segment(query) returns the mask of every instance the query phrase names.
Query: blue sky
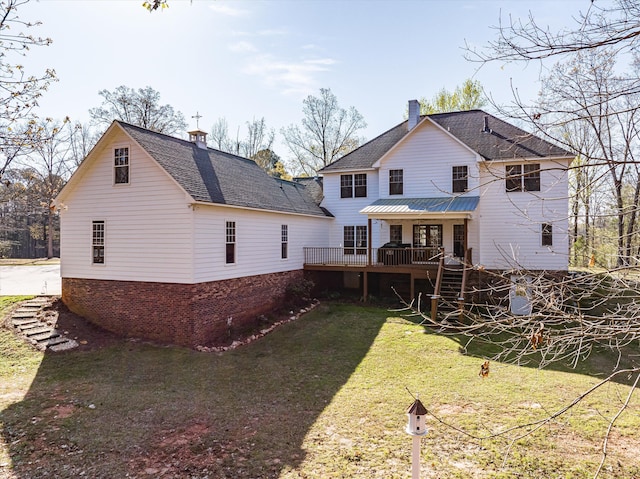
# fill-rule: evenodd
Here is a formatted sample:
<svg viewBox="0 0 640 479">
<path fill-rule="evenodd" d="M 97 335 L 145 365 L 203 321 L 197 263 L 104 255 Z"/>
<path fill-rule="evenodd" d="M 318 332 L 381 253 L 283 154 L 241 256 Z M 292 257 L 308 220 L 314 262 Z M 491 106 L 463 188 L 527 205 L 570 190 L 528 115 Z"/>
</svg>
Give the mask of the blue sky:
<svg viewBox="0 0 640 479">
<path fill-rule="evenodd" d="M 232 132 L 240 125 L 242 137 L 246 120 L 265 117 L 268 126 L 276 130 L 302 119 L 302 99 L 324 87 L 332 89 L 342 107 L 356 106 L 369 125 L 362 133 L 369 140 L 401 121 L 409 98 L 431 97 L 443 87 L 452 89 L 470 77 L 477 79 L 499 102 L 509 102 L 511 78 L 525 97 L 536 96 L 539 66 L 491 64 L 481 67 L 464 59 L 464 43 L 481 46 L 493 39 L 500 16 L 526 17 L 530 9 L 538 23 L 555 29 L 571 24 L 571 18 L 590 5 L 590 0 L 521 1 L 457 0 L 317 1 L 170 0 L 170 9 L 149 14 L 141 5 L 143 0 L 40 0 L 31 2 L 20 9 L 22 19 L 43 22 L 35 33 L 53 38 L 52 46 L 32 49 L 23 63 L 33 72 L 48 67 L 55 69 L 59 79 L 40 101 L 41 115 L 61 118 L 68 116 L 83 123 L 89 120 L 88 109 L 100 105 L 98 91 L 124 85 L 137 88 L 149 85 L 161 93 L 161 101 L 182 112 L 194 127 L 196 111 L 202 115 L 199 126 L 207 132 L 218 117 L 226 117 Z M 286 158 L 288 153 L 279 142 L 275 152 Z"/>
</svg>

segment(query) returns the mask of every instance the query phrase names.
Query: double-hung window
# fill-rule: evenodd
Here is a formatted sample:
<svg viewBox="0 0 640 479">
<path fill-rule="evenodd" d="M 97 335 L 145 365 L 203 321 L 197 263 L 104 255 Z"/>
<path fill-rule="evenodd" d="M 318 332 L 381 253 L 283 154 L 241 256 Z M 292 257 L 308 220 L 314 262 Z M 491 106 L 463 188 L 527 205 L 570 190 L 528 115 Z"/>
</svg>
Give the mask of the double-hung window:
<svg viewBox="0 0 640 479">
<path fill-rule="evenodd" d="M 367 174 L 354 174 L 354 197 L 367 197 Z"/>
<path fill-rule="evenodd" d="M 367 197 L 367 174 L 346 174 L 340 176 L 340 194 L 341 198 L 363 197 Z"/>
<path fill-rule="evenodd" d="M 105 260 L 105 221 L 92 221 L 92 264 L 104 264 Z"/>
<path fill-rule="evenodd" d="M 540 164 L 517 164 L 513 165 L 506 165 L 505 176 L 505 188 L 507 192 L 522 191 L 540 191 Z"/>
<path fill-rule="evenodd" d="M 129 147 L 123 147 L 121 148 L 114 148 L 114 184 L 129 184 Z"/>
<path fill-rule="evenodd" d="M 467 191 L 468 187 L 468 167 L 465 165 L 461 166 L 452 166 L 452 193 L 463 193 Z"/>
<path fill-rule="evenodd" d="M 236 261 L 236 225 L 235 221 L 226 221 L 226 264 L 234 264 Z"/>
<path fill-rule="evenodd" d="M 281 259 L 287 259 L 288 257 L 288 225 L 281 225 Z"/>
<path fill-rule="evenodd" d="M 403 169 L 394 169 L 389 171 L 389 195 L 403 195 Z"/>
<path fill-rule="evenodd" d="M 351 198 L 353 195 L 353 175 L 340 175 L 340 184 L 341 198 Z"/>
</svg>

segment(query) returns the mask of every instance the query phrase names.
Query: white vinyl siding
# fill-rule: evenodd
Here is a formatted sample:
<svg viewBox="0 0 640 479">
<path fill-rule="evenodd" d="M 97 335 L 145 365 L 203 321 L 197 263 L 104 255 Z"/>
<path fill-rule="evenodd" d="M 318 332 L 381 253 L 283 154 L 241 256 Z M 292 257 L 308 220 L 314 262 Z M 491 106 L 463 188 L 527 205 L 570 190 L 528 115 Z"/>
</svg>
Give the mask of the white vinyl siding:
<svg viewBox="0 0 640 479">
<path fill-rule="evenodd" d="M 210 205 L 198 205 L 194 211 L 195 229 L 194 245 L 195 259 L 195 281 L 200 282 L 220 280 L 254 275 L 303 269 L 305 246 L 328 246 L 329 230 L 333 220 L 329 218 L 247 210 Z M 229 220 L 236 223 L 236 261 L 232 268 L 225 264 L 225 225 Z M 281 260 L 282 248 L 282 225 L 287 225 L 287 249 L 288 257 L 286 261 Z"/>
<path fill-rule="evenodd" d="M 479 175 L 476 154 L 460 144 L 440 129 L 428 123 L 423 123 L 383 159 L 380 165 L 379 176 L 380 183 L 379 188 L 381 198 L 396 197 L 389 192 L 389 183 L 390 171 L 399 169 L 403 170 L 403 197 L 412 198 L 439 197 L 451 195 L 453 180 L 452 176 L 453 166 L 459 167 L 466 166 L 468 170 L 468 181 L 467 192 L 463 195 L 478 196 Z"/>
<path fill-rule="evenodd" d="M 367 225 L 367 216 L 358 212 L 379 198 L 378 183 L 378 171 L 366 171 L 367 177 L 367 198 L 352 198 L 345 200 L 340 198 L 340 173 L 329 174 L 325 173 L 323 179 L 323 197 L 322 205 L 334 215 L 335 219 L 327 224 L 329 236 L 329 244 L 320 244 L 320 238 L 312 240 L 308 246 L 322 246 L 343 247 L 343 226 Z M 380 228 L 373 227 L 372 232 L 372 245 L 378 245 Z M 388 183 L 388 174 L 384 179 Z"/>
<path fill-rule="evenodd" d="M 61 209 L 61 277 L 78 278 L 186 283 L 192 282 L 192 219 L 186 196 L 180 189 L 145 152 L 134 144 L 129 145 L 129 159 L 130 177 L 136 179 L 126 188 L 114 188 L 114 145 L 121 145 L 126 139 L 124 133 L 120 133 L 99 151 L 94 151 L 80 181 L 58 201 L 65 205 Z M 92 221 L 105 220 L 107 239 L 105 264 L 98 268 L 91 264 L 92 252 L 91 235 Z"/>
<path fill-rule="evenodd" d="M 565 168 L 569 165 L 566 160 L 558 161 L 536 159 L 535 163 L 540 165 L 540 191 L 507 192 L 505 185 L 505 163 L 485 164 L 482 171 L 481 201 L 478 208 L 481 242 L 479 262 L 487 268 L 496 269 L 566 270 L 568 266 L 568 189 Z M 551 224 L 553 231 L 553 245 L 543 245 L 541 238 L 541 227 L 543 223 Z"/>
</svg>

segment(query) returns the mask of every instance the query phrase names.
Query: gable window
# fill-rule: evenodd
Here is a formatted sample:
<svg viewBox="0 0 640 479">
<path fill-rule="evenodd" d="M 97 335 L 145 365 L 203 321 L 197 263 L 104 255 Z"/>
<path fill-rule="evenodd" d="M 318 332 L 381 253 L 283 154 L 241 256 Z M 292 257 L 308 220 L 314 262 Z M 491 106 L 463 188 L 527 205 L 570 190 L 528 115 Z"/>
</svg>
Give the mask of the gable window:
<svg viewBox="0 0 640 479">
<path fill-rule="evenodd" d="M 452 166 L 452 193 L 463 193 L 467 191 L 468 187 L 468 168 L 465 164 L 464 166 Z"/>
<path fill-rule="evenodd" d="M 390 225 L 390 242 L 397 243 L 402 243 L 402 225 Z"/>
<path fill-rule="evenodd" d="M 288 225 L 281 225 L 281 259 L 287 259 L 288 257 Z"/>
<path fill-rule="evenodd" d="M 394 170 L 389 170 L 389 195 L 403 195 L 403 169 L 396 169 Z"/>
<path fill-rule="evenodd" d="M 124 147 L 122 148 L 114 148 L 114 184 L 129 184 L 129 147 Z"/>
<path fill-rule="evenodd" d="M 105 226 L 104 221 L 92 221 L 92 264 L 104 264 L 105 260 Z"/>
<path fill-rule="evenodd" d="M 349 255 L 357 254 L 360 255 L 366 254 L 367 240 L 367 226 L 344 226 L 344 254 Z"/>
<path fill-rule="evenodd" d="M 226 264 L 234 264 L 236 261 L 236 225 L 235 221 L 226 221 Z"/>
<path fill-rule="evenodd" d="M 552 246 L 553 244 L 552 224 L 548 223 L 543 223 L 541 229 L 541 242 L 542 246 Z"/>
<path fill-rule="evenodd" d="M 517 164 L 515 165 L 507 165 L 505 173 L 506 184 L 505 184 L 507 192 L 520 191 L 540 191 L 540 164 Z"/>
<path fill-rule="evenodd" d="M 340 175 L 340 190 L 341 198 L 362 197 L 367 197 L 367 174 L 358 174 L 350 175 Z"/>
</svg>

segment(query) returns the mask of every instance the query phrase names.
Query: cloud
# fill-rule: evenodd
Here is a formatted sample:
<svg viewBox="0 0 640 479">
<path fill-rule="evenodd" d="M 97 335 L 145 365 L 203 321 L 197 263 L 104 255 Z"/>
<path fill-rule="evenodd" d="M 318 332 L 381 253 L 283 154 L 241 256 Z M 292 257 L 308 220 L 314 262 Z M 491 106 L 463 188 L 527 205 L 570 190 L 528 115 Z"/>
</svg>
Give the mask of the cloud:
<svg viewBox="0 0 640 479">
<path fill-rule="evenodd" d="M 210 9 L 219 14 L 224 15 L 237 17 L 238 16 L 243 16 L 251 13 L 247 10 L 236 8 L 231 6 L 227 3 L 223 3 L 216 1 L 209 6 Z"/>
<path fill-rule="evenodd" d="M 234 52 L 243 53 L 254 53 L 258 51 L 257 47 L 255 47 L 252 43 L 245 41 L 241 41 L 236 43 L 229 46 L 229 49 Z"/>
<path fill-rule="evenodd" d="M 318 73 L 324 72 L 330 70 L 329 66 L 336 64 L 335 60 L 328 58 L 309 60 L 303 60 L 298 62 L 294 62 L 279 60 L 270 55 L 264 54 L 255 57 L 249 65 L 244 69 L 245 73 L 252 75 L 259 75 L 269 86 L 279 86 L 283 94 L 304 95 L 312 94 L 317 88 L 317 84 L 316 77 Z"/>
</svg>

